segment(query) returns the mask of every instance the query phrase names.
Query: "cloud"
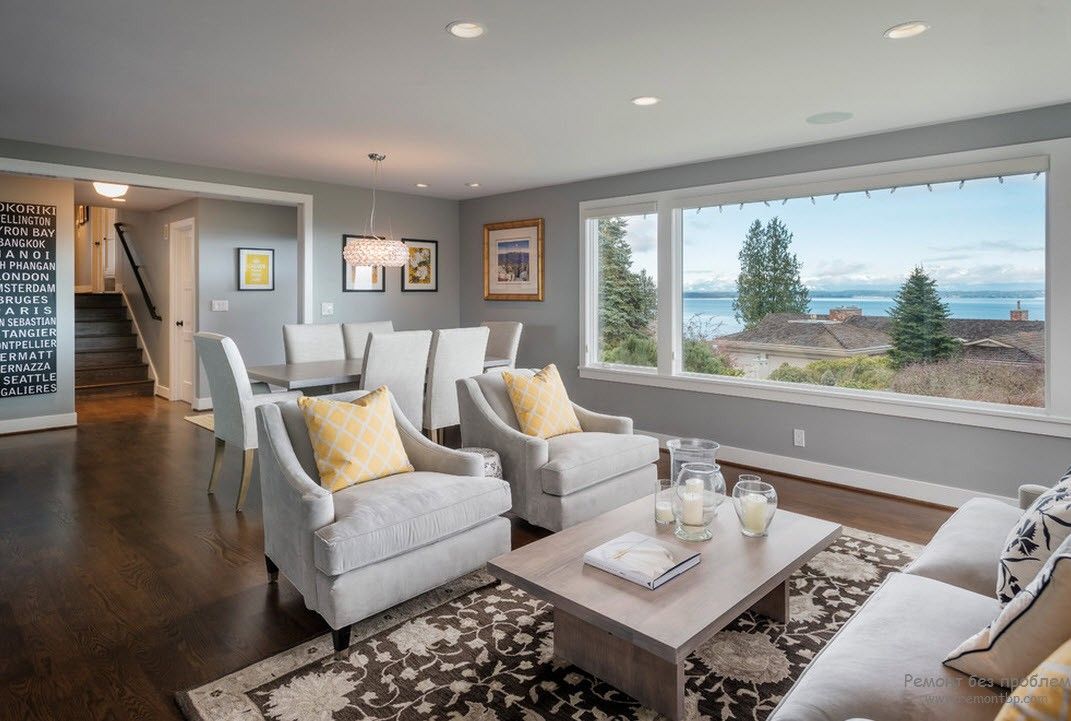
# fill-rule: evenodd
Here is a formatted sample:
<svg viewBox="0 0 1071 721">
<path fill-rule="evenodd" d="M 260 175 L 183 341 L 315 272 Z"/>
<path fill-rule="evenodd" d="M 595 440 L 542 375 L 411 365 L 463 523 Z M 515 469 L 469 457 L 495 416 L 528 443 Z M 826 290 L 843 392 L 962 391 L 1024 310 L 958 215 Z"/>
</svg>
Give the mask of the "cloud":
<svg viewBox="0 0 1071 721">
<path fill-rule="evenodd" d="M 939 246 L 930 246 L 930 250 L 941 252 L 967 251 L 980 252 L 1040 252 L 1045 250 L 1044 245 L 1008 240 L 989 240 L 955 245 Z"/>
<path fill-rule="evenodd" d="M 953 254 L 934 256 L 923 259 L 923 263 L 934 263 L 958 261 L 968 260 L 972 258 L 972 256 L 968 254 L 957 254 L 953 253 Z"/>
<path fill-rule="evenodd" d="M 722 274 L 715 273 L 707 270 L 707 277 L 684 281 L 684 291 L 691 292 L 732 291 L 736 286 L 736 275 Z"/>
</svg>

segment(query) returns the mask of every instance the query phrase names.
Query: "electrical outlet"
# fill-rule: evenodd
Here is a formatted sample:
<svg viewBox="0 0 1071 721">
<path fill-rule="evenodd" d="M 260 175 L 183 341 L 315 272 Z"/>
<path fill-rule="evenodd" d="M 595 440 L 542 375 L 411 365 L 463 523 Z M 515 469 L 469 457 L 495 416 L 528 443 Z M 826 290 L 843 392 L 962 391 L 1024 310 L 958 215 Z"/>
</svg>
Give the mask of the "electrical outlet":
<svg viewBox="0 0 1071 721">
<path fill-rule="evenodd" d="M 321 302 L 321 316 L 330 316 L 334 314 L 334 306 L 333 302 Z"/>
<path fill-rule="evenodd" d="M 794 429 L 793 434 L 793 442 L 796 447 L 805 447 L 805 431 L 802 429 Z"/>
<path fill-rule="evenodd" d="M 215 312 L 225 312 L 229 311 L 229 300 L 211 300 L 211 310 Z"/>
</svg>

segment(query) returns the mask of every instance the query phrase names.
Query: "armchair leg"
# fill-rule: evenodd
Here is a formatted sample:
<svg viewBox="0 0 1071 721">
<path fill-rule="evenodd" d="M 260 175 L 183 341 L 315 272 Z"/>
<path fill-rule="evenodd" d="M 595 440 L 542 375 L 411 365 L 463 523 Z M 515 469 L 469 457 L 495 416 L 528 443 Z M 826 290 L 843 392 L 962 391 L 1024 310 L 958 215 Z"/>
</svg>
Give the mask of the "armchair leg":
<svg viewBox="0 0 1071 721">
<path fill-rule="evenodd" d="M 224 452 L 226 444 L 222 438 L 215 437 L 215 450 L 211 474 L 207 492 L 209 495 L 213 494 L 215 485 L 221 471 L 224 458 Z"/>
<path fill-rule="evenodd" d="M 338 653 L 344 651 L 350 645 L 350 634 L 352 625 L 348 625 L 336 630 L 332 628 L 332 639 L 335 652 Z"/>
<path fill-rule="evenodd" d="M 264 557 L 269 583 L 277 583 L 279 574 L 279 567 L 273 562 L 271 558 L 266 555 Z"/>
<path fill-rule="evenodd" d="M 254 461 L 255 449 L 248 449 L 244 451 L 241 481 L 239 492 L 236 505 L 236 512 L 242 512 L 248 490 L 249 483 L 251 478 Z"/>
</svg>

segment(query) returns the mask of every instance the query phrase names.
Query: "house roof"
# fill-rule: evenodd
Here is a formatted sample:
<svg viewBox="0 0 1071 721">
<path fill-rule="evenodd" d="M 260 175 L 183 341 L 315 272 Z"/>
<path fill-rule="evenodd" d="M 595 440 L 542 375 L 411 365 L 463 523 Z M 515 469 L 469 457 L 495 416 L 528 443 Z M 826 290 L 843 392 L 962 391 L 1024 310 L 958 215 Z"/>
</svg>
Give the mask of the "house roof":
<svg viewBox="0 0 1071 721">
<path fill-rule="evenodd" d="M 885 316 L 852 316 L 841 321 L 834 321 L 823 315 L 787 313 L 769 314 L 760 322 L 742 331 L 720 337 L 717 342 L 724 347 L 740 347 L 754 345 L 777 345 L 850 352 L 891 347 L 890 329 L 891 319 Z M 1044 361 L 1044 321 L 1018 321 L 995 319 L 953 319 L 946 321 L 949 334 L 963 342 L 965 354 L 971 358 L 996 362 L 1038 363 Z"/>
</svg>

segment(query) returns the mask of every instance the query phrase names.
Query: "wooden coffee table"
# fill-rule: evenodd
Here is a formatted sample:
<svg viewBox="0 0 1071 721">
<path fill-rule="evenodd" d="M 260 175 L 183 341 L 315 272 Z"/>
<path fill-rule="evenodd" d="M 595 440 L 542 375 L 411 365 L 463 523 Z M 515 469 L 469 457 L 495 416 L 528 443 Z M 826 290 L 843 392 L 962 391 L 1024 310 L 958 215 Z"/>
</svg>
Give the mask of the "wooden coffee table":
<svg viewBox="0 0 1071 721">
<path fill-rule="evenodd" d="M 622 690 L 646 706 L 675 720 L 684 717 L 684 658 L 749 608 L 782 623 L 789 617 L 789 576 L 841 534 L 840 525 L 779 509 L 766 538 L 743 537 L 730 502 L 720 506 L 711 542 L 678 541 L 671 529 L 654 524 L 654 500 L 649 496 L 493 559 L 487 567 L 493 575 L 554 605 L 554 654 Z M 700 565 L 653 591 L 584 564 L 581 556 L 588 550 L 629 531 L 643 532 L 669 544 L 702 552 Z"/>
</svg>

